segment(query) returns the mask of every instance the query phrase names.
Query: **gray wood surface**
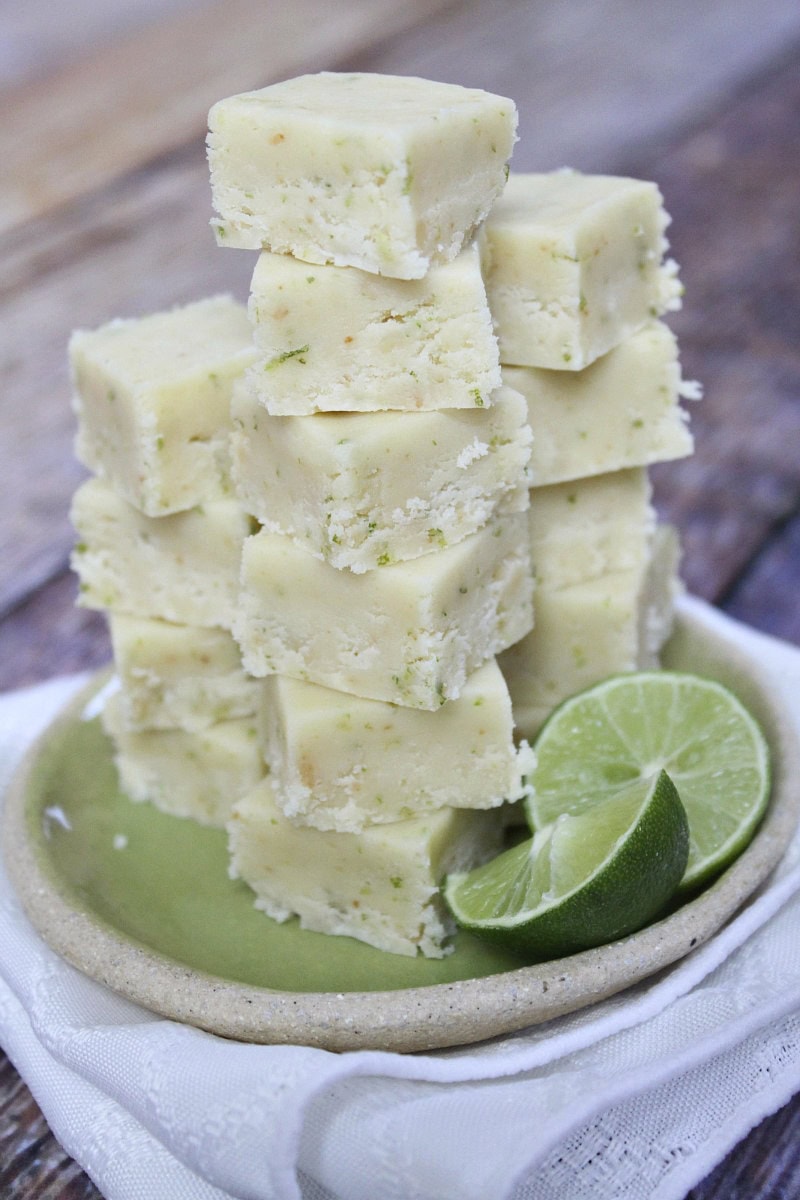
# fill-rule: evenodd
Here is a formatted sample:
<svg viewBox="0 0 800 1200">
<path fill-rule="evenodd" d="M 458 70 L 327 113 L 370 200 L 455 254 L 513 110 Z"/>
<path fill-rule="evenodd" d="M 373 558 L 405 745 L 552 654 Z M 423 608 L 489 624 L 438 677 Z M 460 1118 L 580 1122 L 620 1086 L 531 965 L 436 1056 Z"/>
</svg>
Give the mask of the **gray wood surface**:
<svg viewBox="0 0 800 1200">
<path fill-rule="evenodd" d="M 480 86 L 515 97 L 522 117 L 515 167 L 546 168 L 564 165 L 643 176 L 659 182 L 674 220 L 670 235 L 688 291 L 684 310 L 675 320 L 687 375 L 704 382 L 706 398 L 693 409 L 696 456 L 653 470 L 659 507 L 682 531 L 685 578 L 690 588 L 754 625 L 800 644 L 800 242 L 797 212 L 800 189 L 800 9 L 795 0 L 675 0 L 670 4 L 629 0 L 418 0 L 401 6 L 381 0 L 294 0 L 292 6 L 254 0 L 71 0 L 69 20 L 53 21 L 50 0 L 0 1 L 0 164 L 0 366 L 0 467 L 4 481 L 0 536 L 0 688 L 103 662 L 109 648 L 102 618 L 73 608 L 74 584 L 67 571 L 69 498 L 81 474 L 71 455 L 72 426 L 64 347 L 70 330 L 227 290 L 245 297 L 252 256 L 216 250 L 207 226 L 211 206 L 202 144 L 206 108 L 218 96 L 308 69 L 360 69 L 422 75 Z M 56 1144 L 23 1083 L 0 1056 L 0 1196 L 15 1200 L 92 1200 L 100 1194 Z M 694 1191 L 690 1200 L 787 1200 L 800 1194 L 800 1100 L 763 1123 Z"/>
</svg>

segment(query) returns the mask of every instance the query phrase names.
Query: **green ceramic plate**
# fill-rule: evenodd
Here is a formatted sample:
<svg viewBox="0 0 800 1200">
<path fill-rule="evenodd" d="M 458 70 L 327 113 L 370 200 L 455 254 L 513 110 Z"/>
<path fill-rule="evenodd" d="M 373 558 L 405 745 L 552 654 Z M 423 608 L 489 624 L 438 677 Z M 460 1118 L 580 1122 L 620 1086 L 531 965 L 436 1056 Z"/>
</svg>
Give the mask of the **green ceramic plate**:
<svg viewBox="0 0 800 1200">
<path fill-rule="evenodd" d="M 254 909 L 250 889 L 227 876 L 226 835 L 128 801 L 118 790 L 109 744 L 96 720 L 82 719 L 86 703 L 101 681 L 73 701 L 29 754 L 9 795 L 4 832 L 9 871 L 30 918 L 48 942 L 75 965 L 125 995 L 161 1013 L 228 1036 L 258 1041 L 301 1042 L 338 1049 L 368 1046 L 417 1050 L 476 1040 L 547 1019 L 610 994 L 676 960 L 715 932 L 777 862 L 795 821 L 798 771 L 795 738 L 785 727 L 754 667 L 736 648 L 683 620 L 670 649 L 671 664 L 714 675 L 735 687 L 764 723 L 777 759 L 775 791 L 768 817 L 750 848 L 714 887 L 667 919 L 619 943 L 553 963 L 529 967 L 461 933 L 454 953 L 441 961 L 385 954 L 348 938 L 334 938 L 301 930 L 295 920 L 280 926 Z M 795 785 L 791 794 L 785 782 L 791 758 Z"/>
</svg>

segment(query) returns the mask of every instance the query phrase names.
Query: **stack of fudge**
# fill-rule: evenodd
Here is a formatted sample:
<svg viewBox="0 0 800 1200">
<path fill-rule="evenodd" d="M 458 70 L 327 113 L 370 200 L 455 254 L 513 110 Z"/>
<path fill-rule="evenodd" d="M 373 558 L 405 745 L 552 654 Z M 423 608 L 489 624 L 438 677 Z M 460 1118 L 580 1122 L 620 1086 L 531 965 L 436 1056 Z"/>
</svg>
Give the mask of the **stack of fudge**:
<svg viewBox="0 0 800 1200">
<path fill-rule="evenodd" d="M 80 603 L 108 612 L 119 685 L 103 710 L 122 785 L 131 798 L 228 830 L 232 873 L 251 887 L 266 914 L 403 954 L 443 955 L 453 930 L 437 891 L 446 872 L 475 866 L 501 849 L 510 804 L 525 794 L 529 739 L 558 700 L 599 677 L 654 662 L 669 629 L 676 585 L 676 539 L 655 524 L 645 465 L 690 452 L 675 341 L 657 317 L 678 303 L 674 268 L 664 261 L 666 217 L 653 184 L 568 173 L 507 177 L 517 118 L 512 101 L 473 90 L 416 79 L 322 73 L 221 101 L 210 114 L 209 156 L 218 244 L 259 251 L 247 310 L 226 296 L 74 336 L 70 346 L 80 458 L 95 474 L 75 495 Z"/>
<path fill-rule="evenodd" d="M 616 672 L 654 667 L 671 629 L 678 582 L 679 544 L 674 529 L 656 523 L 647 465 L 691 454 L 692 440 L 680 398 L 699 399 L 698 384 L 682 380 L 676 338 L 659 317 L 680 307 L 681 287 L 675 262 L 666 258 L 668 218 L 657 186 L 649 182 L 563 170 L 544 174 L 514 174 L 480 234 L 484 276 L 500 347 L 504 382 L 524 395 L 533 432 L 530 544 L 536 578 L 534 629 L 500 659 L 510 689 L 518 733 L 531 739 L 555 706 L 568 696 Z"/>
</svg>

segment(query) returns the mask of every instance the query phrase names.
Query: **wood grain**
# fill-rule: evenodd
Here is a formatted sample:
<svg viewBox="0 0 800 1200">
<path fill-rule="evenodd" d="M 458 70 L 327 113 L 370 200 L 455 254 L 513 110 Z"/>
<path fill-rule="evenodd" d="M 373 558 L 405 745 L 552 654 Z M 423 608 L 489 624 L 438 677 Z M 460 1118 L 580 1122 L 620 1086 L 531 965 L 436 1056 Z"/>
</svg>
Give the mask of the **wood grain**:
<svg viewBox="0 0 800 1200">
<path fill-rule="evenodd" d="M 800 1097 L 796 1097 L 775 1114 L 765 1120 L 715 1168 L 703 1183 L 689 1192 L 685 1200 L 795 1200 L 800 1194 L 800 1158 L 796 1150 L 800 1144 Z"/>
<path fill-rule="evenodd" d="M 54 676 L 99 667 L 111 659 L 110 639 L 104 614 L 76 607 L 77 582 L 73 574 L 66 568 L 0 621 L 0 691 L 28 685 Z"/>
<path fill-rule="evenodd" d="M 0 1194 L 4 1200 L 102 1200 L 100 1193 L 76 1163 L 70 1159 L 53 1138 L 43 1117 L 29 1091 L 6 1058 L 0 1055 Z"/>
<path fill-rule="evenodd" d="M 689 375 L 698 375 L 707 383 L 704 401 L 692 409 L 697 448 L 693 458 L 654 473 L 663 512 L 681 528 L 685 547 L 684 573 L 689 589 L 714 600 L 723 600 L 763 547 L 800 509 L 800 239 L 796 215 L 797 188 L 800 177 L 800 81 L 796 46 L 766 76 L 751 83 L 692 132 L 637 164 L 660 181 L 674 219 L 673 249 L 681 262 L 688 295 L 685 309 L 674 322 Z M 788 619 L 780 596 L 764 590 L 758 612 L 751 603 L 754 624 L 797 641 L 797 624 Z"/>
<path fill-rule="evenodd" d="M 4 168 L 0 185 L 0 232 L 93 191 L 126 172 L 204 134 L 209 106 L 221 97 L 264 85 L 286 76 L 331 64 L 343 53 L 361 49 L 445 8 L 447 0 L 358 0 L 292 0 L 291 4 L 258 0 L 219 0 L 187 9 L 144 28 L 40 81 L 27 82 L 4 98 L 5 119 L 0 124 L 0 158 Z"/>
</svg>

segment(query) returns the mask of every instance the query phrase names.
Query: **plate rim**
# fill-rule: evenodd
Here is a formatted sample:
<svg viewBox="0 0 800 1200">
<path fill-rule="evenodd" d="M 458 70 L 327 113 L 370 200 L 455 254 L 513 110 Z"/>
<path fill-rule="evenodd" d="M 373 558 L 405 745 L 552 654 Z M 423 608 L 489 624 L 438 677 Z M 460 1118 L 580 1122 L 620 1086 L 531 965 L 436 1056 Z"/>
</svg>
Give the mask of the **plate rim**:
<svg viewBox="0 0 800 1200">
<path fill-rule="evenodd" d="M 232 1039 L 265 1044 L 299 1044 L 337 1051 L 364 1049 L 417 1052 L 473 1043 L 533 1026 L 601 1001 L 670 966 L 711 939 L 777 866 L 796 826 L 800 804 L 800 735 L 787 719 L 760 664 L 732 638 L 705 624 L 686 606 L 677 613 L 676 628 L 702 634 L 732 669 L 748 680 L 773 755 L 772 793 L 769 808 L 750 845 L 714 883 L 674 912 L 628 937 L 572 956 L 476 978 L 383 991 L 292 992 L 244 984 L 192 968 L 130 938 L 97 914 L 72 904 L 69 885 L 58 876 L 57 865 L 41 843 L 29 835 L 29 778 L 48 743 L 77 718 L 109 668 L 98 671 L 62 708 L 25 754 L 7 789 L 2 825 L 2 844 L 8 876 L 25 913 L 43 940 L 71 965 L 122 996 L 162 1016 Z"/>
</svg>

